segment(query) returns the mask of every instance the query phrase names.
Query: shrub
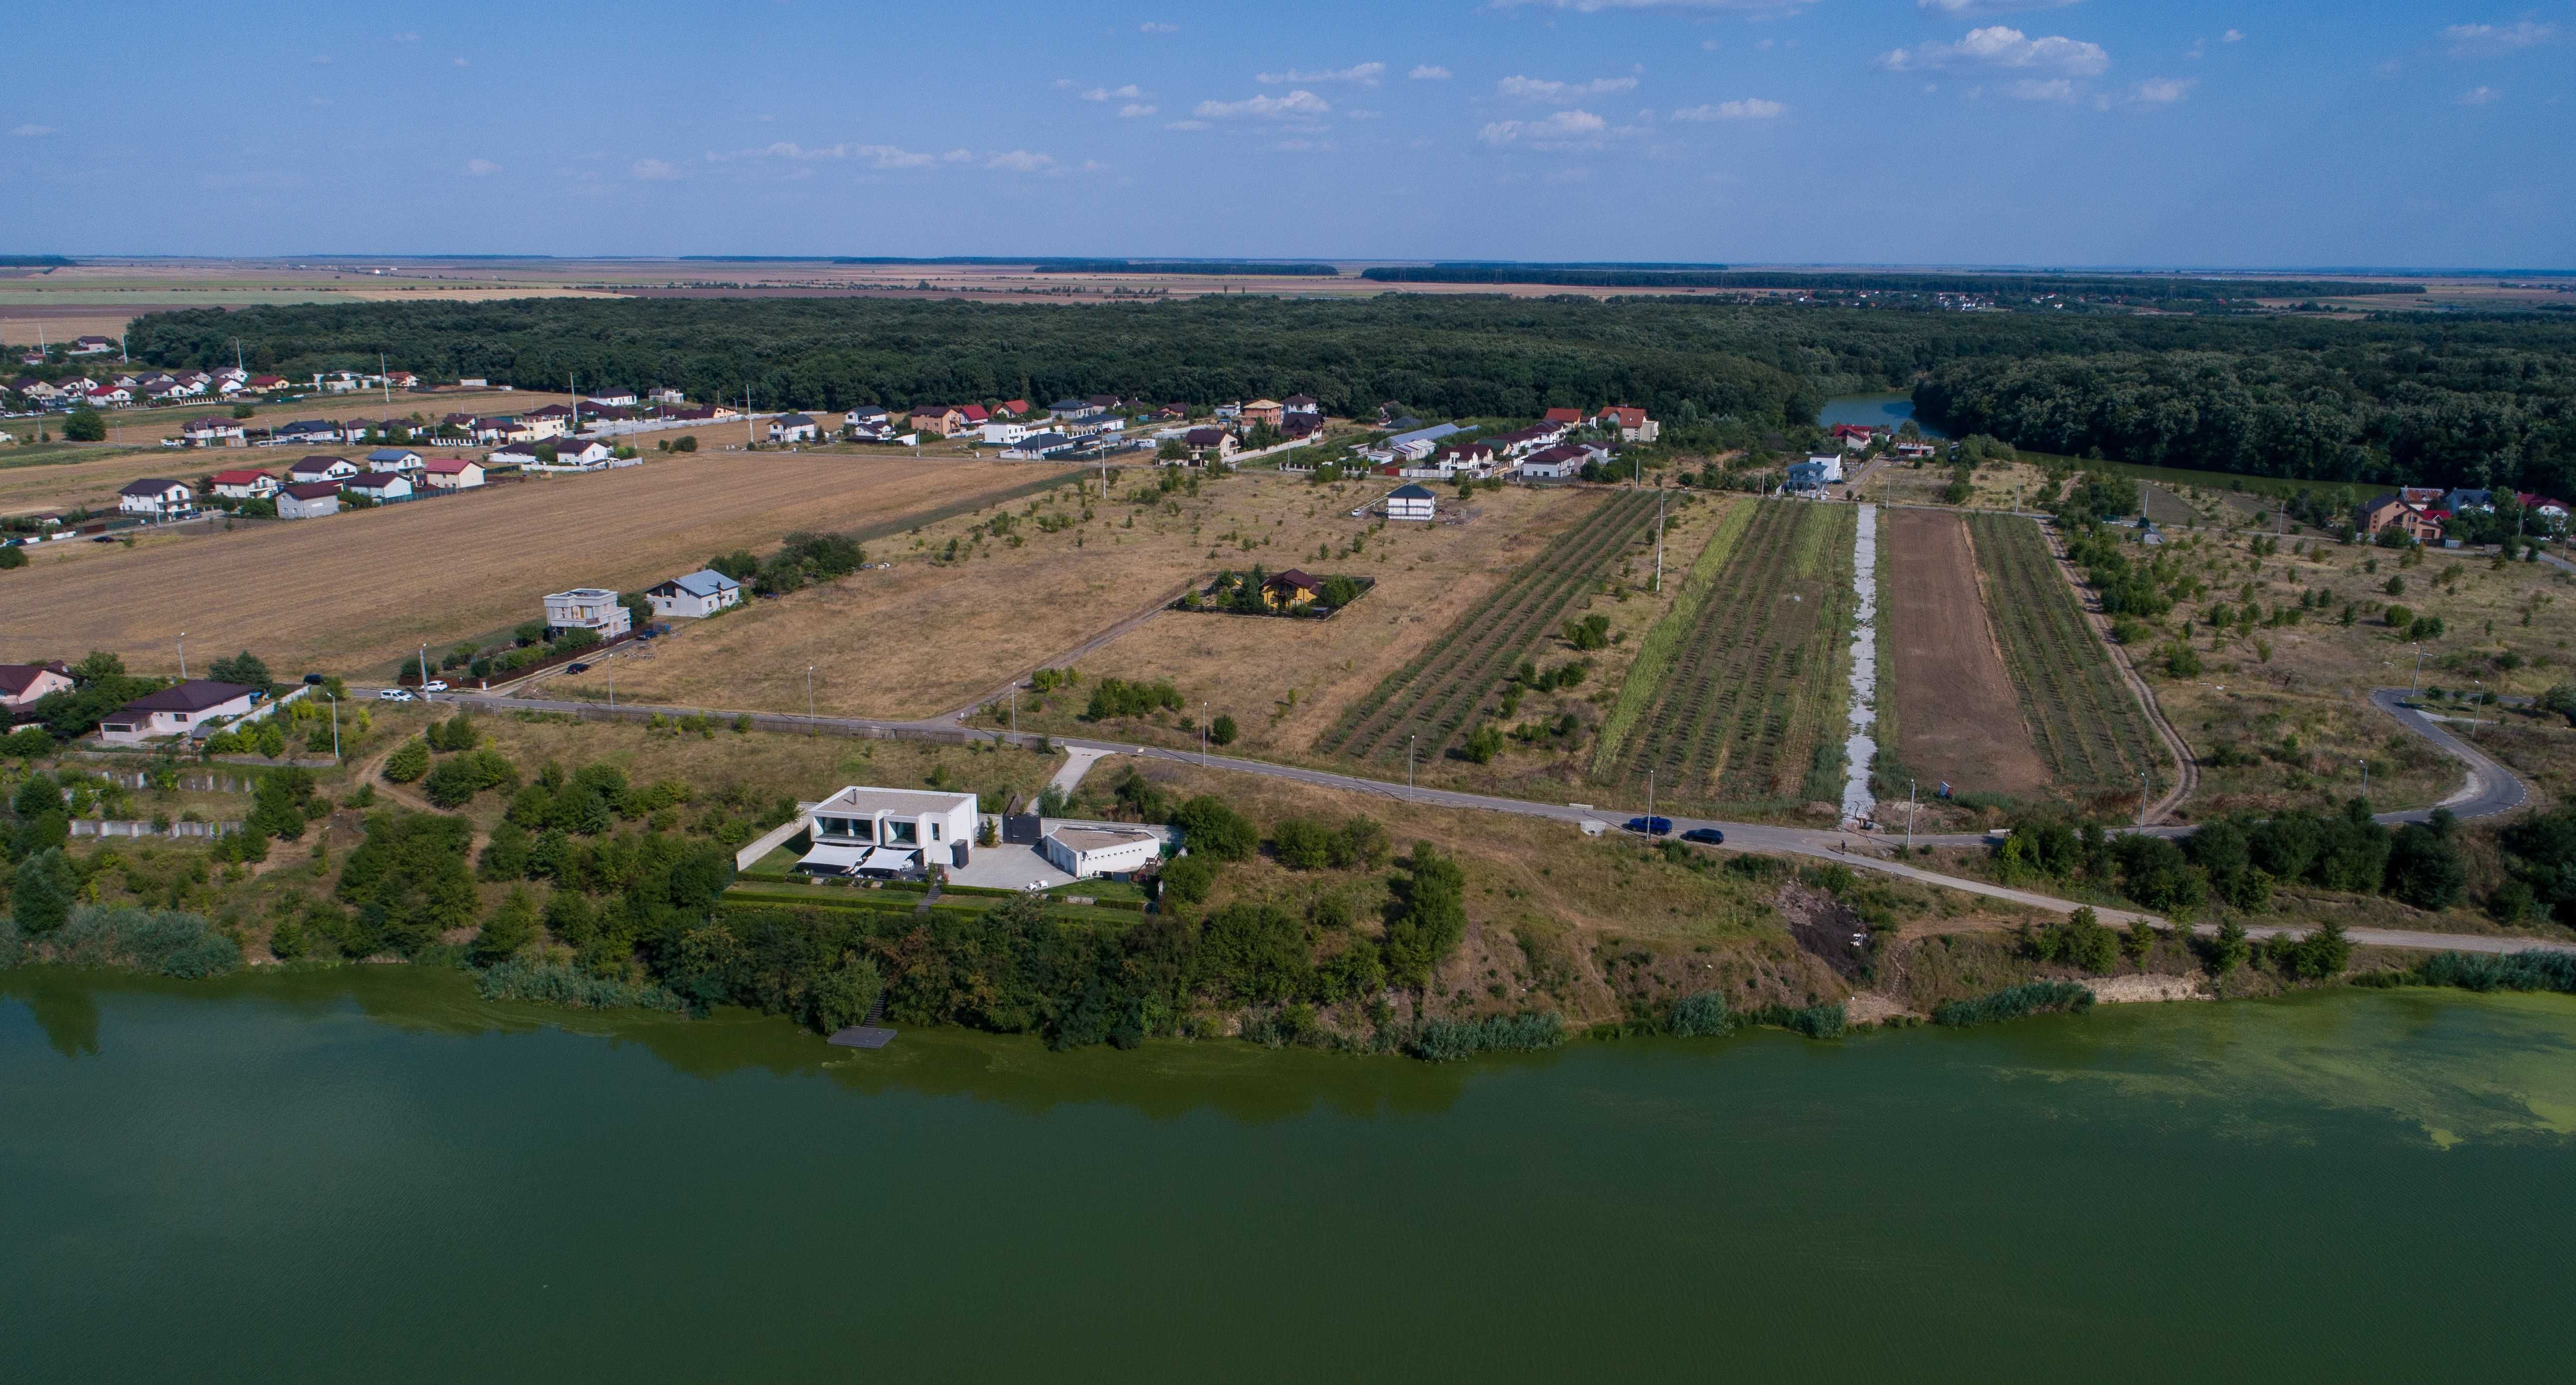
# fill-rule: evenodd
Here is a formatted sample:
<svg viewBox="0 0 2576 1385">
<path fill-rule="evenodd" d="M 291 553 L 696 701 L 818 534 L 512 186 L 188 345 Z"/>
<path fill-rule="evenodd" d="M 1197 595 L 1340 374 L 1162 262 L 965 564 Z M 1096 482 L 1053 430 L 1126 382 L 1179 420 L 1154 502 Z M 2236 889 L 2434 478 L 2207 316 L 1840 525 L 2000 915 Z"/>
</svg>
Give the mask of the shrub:
<svg viewBox="0 0 2576 1385">
<path fill-rule="evenodd" d="M 384 779 L 394 783 L 410 783 L 418 780 L 429 771 L 431 760 L 430 746 L 423 740 L 412 739 L 396 750 L 387 760 L 382 771 Z"/>
<path fill-rule="evenodd" d="M 1219 870 L 1211 858 L 1197 855 L 1184 855 L 1163 864 L 1160 874 L 1166 892 L 1183 903 L 1195 904 L 1205 901 Z"/>
<path fill-rule="evenodd" d="M 1485 1052 L 1539 1051 L 1561 1046 L 1566 1035 L 1562 1019 L 1555 1011 L 1491 1016 L 1478 1020 L 1428 1020 L 1416 1026 L 1400 1046 L 1410 1056 L 1430 1062 L 1458 1061 Z"/>
<path fill-rule="evenodd" d="M 1219 714 L 1211 721 L 1209 729 L 1209 738 L 1216 746 L 1229 746 L 1238 738 L 1239 728 L 1235 719 L 1228 714 Z"/>
<path fill-rule="evenodd" d="M 65 925 L 44 943 L 51 959 L 67 965 L 132 969 L 180 979 L 203 979 L 240 969 L 242 949 L 204 917 L 189 913 L 122 906 L 84 906 L 74 909 Z"/>
<path fill-rule="evenodd" d="M 2482 992 L 2498 990 L 2543 991 L 2576 994 L 2576 954 L 2538 950 L 2499 955 L 2439 953 L 2425 960 L 2414 973 L 2423 984 L 2458 988 Z"/>
<path fill-rule="evenodd" d="M 1730 1011 L 1723 996 L 1716 992 L 1704 992 L 1681 999 L 1673 1005 L 1668 1022 L 1669 1031 L 1679 1037 L 1718 1037 L 1730 1033 L 1735 1026 L 1735 1017 Z"/>
<path fill-rule="evenodd" d="M 2012 1019 L 2040 1013 L 2080 1011 L 2091 1008 L 2096 998 L 2090 988 L 2071 982 L 2038 981 L 2006 988 L 1973 1000 L 1946 1002 L 1935 1007 L 1933 1014 L 1934 1023 L 1949 1026 L 1963 1026 Z"/>
<path fill-rule="evenodd" d="M 680 996 L 657 984 L 638 985 L 594 976 L 566 964 L 506 961 L 480 972 L 476 987 L 483 1000 L 522 1001 L 585 1009 L 642 1008 L 681 1013 L 687 1008 Z"/>
<path fill-rule="evenodd" d="M 1222 861 L 1240 861 L 1254 855 L 1260 836 L 1255 828 L 1223 801 L 1212 796 L 1203 795 L 1187 801 L 1171 814 L 1170 823 L 1183 832 L 1183 845 L 1194 853 L 1205 854 Z"/>
<path fill-rule="evenodd" d="M 808 997 L 807 1023 L 818 1032 L 829 1034 L 866 1020 L 883 992 L 883 980 L 873 963 L 853 952 L 844 952 L 839 963 L 818 977 Z"/>
</svg>

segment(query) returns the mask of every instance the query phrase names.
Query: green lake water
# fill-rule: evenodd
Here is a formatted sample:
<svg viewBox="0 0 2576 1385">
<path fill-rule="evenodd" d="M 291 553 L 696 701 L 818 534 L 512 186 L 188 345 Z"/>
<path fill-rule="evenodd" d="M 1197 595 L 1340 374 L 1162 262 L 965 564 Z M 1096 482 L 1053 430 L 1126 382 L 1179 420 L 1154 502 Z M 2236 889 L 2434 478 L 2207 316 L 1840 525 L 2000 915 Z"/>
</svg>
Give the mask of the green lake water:
<svg viewBox="0 0 2576 1385">
<path fill-rule="evenodd" d="M 1545 1055 L 1445 1066 L 1264 1051 L 1232 1042 L 1053 1055 L 1032 1041 L 912 1032 L 881 1053 L 845 1053 L 763 1017 L 599 1017 L 481 1004 L 457 975 L 388 966 L 186 985 L 57 972 L 0 973 L 0 1314 L 10 1378 L 223 1381 L 1842 1378 L 2196 1380 L 2546 1378 L 2567 1367 L 2561 1311 L 2576 1282 L 2576 998 L 2347 991 L 2268 1003 L 2121 1007 L 1969 1031 L 1909 1030 L 1820 1044 L 1782 1035 L 1576 1045 Z"/>
<path fill-rule="evenodd" d="M 1840 424 L 1866 425 L 1894 429 L 1914 416 L 1911 393 L 1889 393 L 1843 396 L 1827 399 L 1820 410 L 1818 426 L 1828 428 Z M 1943 432 L 1917 421 L 1926 437 L 1937 439 L 1947 437 Z"/>
</svg>

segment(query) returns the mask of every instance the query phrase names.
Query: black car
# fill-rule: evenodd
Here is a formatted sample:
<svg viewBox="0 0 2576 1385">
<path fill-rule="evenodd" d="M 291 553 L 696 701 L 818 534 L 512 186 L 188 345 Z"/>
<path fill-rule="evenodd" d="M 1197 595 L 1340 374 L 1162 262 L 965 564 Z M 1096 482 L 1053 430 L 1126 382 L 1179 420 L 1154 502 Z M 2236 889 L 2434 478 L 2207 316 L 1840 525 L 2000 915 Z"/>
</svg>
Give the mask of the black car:
<svg viewBox="0 0 2576 1385">
<path fill-rule="evenodd" d="M 577 662 L 568 666 L 566 670 L 567 674 L 579 674 L 587 671 L 590 667 L 589 663 Z"/>
<path fill-rule="evenodd" d="M 1712 845 L 1722 845 L 1725 839 L 1722 831 L 1714 828 L 1698 828 L 1681 833 L 1682 840 L 1690 842 Z"/>
<path fill-rule="evenodd" d="M 1651 818 L 1640 816 L 1629 819 L 1624 825 L 1624 830 L 1644 834 L 1661 836 L 1671 834 L 1673 827 L 1672 821 L 1668 818 L 1659 816 Z"/>
</svg>

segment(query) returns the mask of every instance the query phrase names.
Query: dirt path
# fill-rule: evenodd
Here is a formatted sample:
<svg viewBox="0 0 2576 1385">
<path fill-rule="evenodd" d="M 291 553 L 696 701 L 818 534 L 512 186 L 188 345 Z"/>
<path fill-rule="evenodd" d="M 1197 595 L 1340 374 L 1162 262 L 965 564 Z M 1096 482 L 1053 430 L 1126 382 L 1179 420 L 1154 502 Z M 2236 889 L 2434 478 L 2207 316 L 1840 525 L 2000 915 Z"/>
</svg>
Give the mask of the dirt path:
<svg viewBox="0 0 2576 1385">
<path fill-rule="evenodd" d="M 1040 668 L 1061 668 L 1070 666 L 1145 624 L 1195 587 L 1202 578 L 1195 576 L 1156 598 L 1153 603 L 1129 615 L 1070 649 L 1014 673 L 1008 681 L 945 714 L 923 719 L 925 724 L 942 724 L 960 720 L 985 704 L 1007 698 Z"/>
<path fill-rule="evenodd" d="M 1949 782 L 1961 789 L 2019 795 L 2043 793 L 2050 784 L 1996 640 L 1966 520 L 1957 514 L 1910 510 L 1888 512 L 1889 610 L 1882 623 L 1892 659 L 1899 762 L 1920 776 Z"/>
</svg>

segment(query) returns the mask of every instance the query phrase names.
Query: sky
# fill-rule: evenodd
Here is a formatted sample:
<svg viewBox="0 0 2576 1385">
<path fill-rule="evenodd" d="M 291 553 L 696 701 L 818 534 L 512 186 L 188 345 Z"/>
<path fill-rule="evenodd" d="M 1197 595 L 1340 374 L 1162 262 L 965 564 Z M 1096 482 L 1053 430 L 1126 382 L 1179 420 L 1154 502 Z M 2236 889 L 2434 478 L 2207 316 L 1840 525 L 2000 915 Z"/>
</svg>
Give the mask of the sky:
<svg viewBox="0 0 2576 1385">
<path fill-rule="evenodd" d="M 1799 264 L 2576 269 L 2576 0 L 2518 6 L 2506 0 L 1427 0 L 1258 4 L 633 0 L 380 6 L 277 0 L 251 9 L 143 0 L 103 33 L 92 5 L 31 4 L 9 21 L 15 52 L 0 106 L 0 254 L 1008 255 L 1629 260 Z"/>
</svg>

